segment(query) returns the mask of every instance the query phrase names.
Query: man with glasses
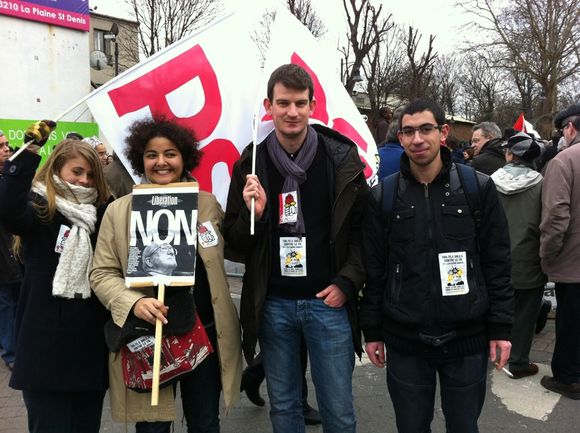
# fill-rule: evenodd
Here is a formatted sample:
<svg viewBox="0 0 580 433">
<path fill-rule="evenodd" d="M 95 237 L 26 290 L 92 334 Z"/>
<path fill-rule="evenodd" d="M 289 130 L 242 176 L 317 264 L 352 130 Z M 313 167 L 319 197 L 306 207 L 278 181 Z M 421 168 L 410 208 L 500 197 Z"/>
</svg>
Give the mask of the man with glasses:
<svg viewBox="0 0 580 433">
<path fill-rule="evenodd" d="M 502 134 L 500 128 L 494 122 L 483 122 L 472 127 L 472 133 L 471 144 L 474 149 L 474 156 L 471 165 L 474 169 L 490 176 L 492 174 L 500 168 L 502 168 L 505 164 L 504 152 L 502 146 L 506 143 L 502 139 Z"/>
<path fill-rule="evenodd" d="M 508 340 L 513 316 L 513 289 L 510 283 L 510 247 L 507 221 L 493 182 L 489 177 L 464 166 L 459 167 L 452 163 L 450 150 L 440 145 L 448 135 L 449 129 L 442 108 L 430 100 L 414 100 L 406 106 L 399 121 L 399 138 L 404 150 L 401 160 L 401 171 L 386 178 L 371 191 L 363 224 L 363 257 L 367 275 L 359 311 L 359 319 L 366 341 L 365 349 L 372 363 L 381 369 L 388 363 L 386 374 L 389 393 L 394 407 L 398 431 L 404 433 L 429 431 L 433 417 L 437 375 L 440 381 L 442 406 L 448 432 L 478 433 L 477 421 L 485 399 L 488 358 L 501 370 L 509 358 L 511 345 Z"/>
<path fill-rule="evenodd" d="M 576 400 L 580 399 L 580 234 L 577 228 L 580 223 L 580 140 L 580 104 L 573 104 L 555 116 L 555 126 L 562 132 L 567 148 L 557 154 L 548 165 L 544 179 L 542 194 L 542 221 L 540 227 L 540 254 L 543 269 L 548 275 L 549 281 L 555 282 L 555 291 L 557 303 L 556 316 L 556 340 L 551 365 L 553 376 L 544 376 L 540 382 L 546 389 Z"/>
<path fill-rule="evenodd" d="M 142 266 L 143 270 L 151 275 L 156 275 L 171 276 L 177 265 L 176 259 L 177 251 L 171 244 L 158 244 L 153 242 L 144 248 L 142 258 L 143 263 Z"/>
</svg>

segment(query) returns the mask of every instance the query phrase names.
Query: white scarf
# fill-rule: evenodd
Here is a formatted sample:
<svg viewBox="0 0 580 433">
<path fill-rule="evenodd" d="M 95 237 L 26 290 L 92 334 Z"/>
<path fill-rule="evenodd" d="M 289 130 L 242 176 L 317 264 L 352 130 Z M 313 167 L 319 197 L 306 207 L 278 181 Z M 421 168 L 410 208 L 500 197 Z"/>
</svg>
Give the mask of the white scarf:
<svg viewBox="0 0 580 433">
<path fill-rule="evenodd" d="M 93 252 L 90 236 L 94 231 L 97 218 L 94 204 L 98 195 L 96 189 L 72 185 L 53 175 L 53 179 L 56 185 L 66 191 L 65 196 L 56 195 L 56 208 L 63 216 L 71 222 L 72 226 L 63 248 L 53 281 L 52 292 L 53 296 L 71 299 L 88 298 L 92 295 L 89 283 L 89 272 L 92 264 Z M 31 190 L 45 198 L 47 197 L 46 186 L 41 183 L 36 183 Z"/>
</svg>

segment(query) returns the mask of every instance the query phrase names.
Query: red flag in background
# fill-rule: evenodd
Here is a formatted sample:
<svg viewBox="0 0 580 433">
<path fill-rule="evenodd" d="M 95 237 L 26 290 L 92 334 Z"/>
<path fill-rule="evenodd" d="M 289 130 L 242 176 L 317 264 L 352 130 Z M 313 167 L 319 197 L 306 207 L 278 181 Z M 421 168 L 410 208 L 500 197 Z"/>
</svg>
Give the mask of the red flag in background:
<svg viewBox="0 0 580 433">
<path fill-rule="evenodd" d="M 519 116 L 515 123 L 514 122 L 513 128 L 514 130 L 523 132 L 527 132 L 526 129 L 525 121 L 524 117 L 524 113 L 522 112 Z"/>
</svg>

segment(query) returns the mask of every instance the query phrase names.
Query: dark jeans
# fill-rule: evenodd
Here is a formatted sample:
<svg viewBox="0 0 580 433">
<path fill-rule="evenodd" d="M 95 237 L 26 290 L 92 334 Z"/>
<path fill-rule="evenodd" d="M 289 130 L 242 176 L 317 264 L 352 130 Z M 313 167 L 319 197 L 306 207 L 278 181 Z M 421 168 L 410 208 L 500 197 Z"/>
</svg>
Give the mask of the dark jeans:
<svg viewBox="0 0 580 433">
<path fill-rule="evenodd" d="M 556 340 L 551 365 L 554 378 L 559 382 L 566 384 L 580 383 L 580 283 L 555 283 L 555 291 L 557 304 L 556 313 Z"/>
<path fill-rule="evenodd" d="M 221 391 L 221 380 L 219 362 L 217 351 L 217 342 L 215 325 L 205 327 L 214 350 L 194 371 L 183 378 L 179 381 L 184 414 L 187 424 L 187 433 L 219 433 L 220 429 L 219 416 L 219 403 Z M 170 433 L 171 422 L 137 422 L 136 427 L 136 433 Z"/>
<path fill-rule="evenodd" d="M 102 409 L 105 391 L 81 392 L 49 392 L 23 391 L 23 397 L 28 413 L 28 427 L 30 433 L 98 433 L 100 428 Z"/>
<path fill-rule="evenodd" d="M 13 363 L 15 356 L 15 331 L 14 327 L 15 323 L 16 308 L 18 300 L 21 282 L 15 283 L 4 283 L 0 284 L 0 343 L 4 351 L 1 358 L 7 363 Z"/>
<path fill-rule="evenodd" d="M 398 433 L 431 433 L 430 426 L 433 418 L 437 375 L 439 375 L 441 400 L 448 433 L 478 433 L 477 421 L 483 407 L 485 396 L 488 355 L 487 351 L 473 355 L 453 357 L 443 354 L 413 355 L 402 354 L 387 346 L 387 384 L 395 412 Z"/>
</svg>

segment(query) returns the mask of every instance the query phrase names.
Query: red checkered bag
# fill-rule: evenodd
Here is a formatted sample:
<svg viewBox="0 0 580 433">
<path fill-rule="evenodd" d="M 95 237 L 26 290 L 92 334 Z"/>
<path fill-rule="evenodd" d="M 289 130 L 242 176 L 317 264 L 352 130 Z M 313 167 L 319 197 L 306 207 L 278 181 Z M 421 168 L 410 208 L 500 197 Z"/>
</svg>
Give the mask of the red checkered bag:
<svg viewBox="0 0 580 433">
<path fill-rule="evenodd" d="M 194 370 L 213 350 L 206 332 L 198 316 L 195 325 L 189 332 L 179 335 L 163 336 L 161 348 L 160 387 L 169 385 L 177 381 L 182 376 Z M 132 341 L 122 347 L 121 352 L 124 383 L 128 388 L 138 392 L 149 392 L 152 387 L 154 347 L 155 336 L 143 336 Z"/>
</svg>

